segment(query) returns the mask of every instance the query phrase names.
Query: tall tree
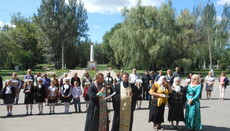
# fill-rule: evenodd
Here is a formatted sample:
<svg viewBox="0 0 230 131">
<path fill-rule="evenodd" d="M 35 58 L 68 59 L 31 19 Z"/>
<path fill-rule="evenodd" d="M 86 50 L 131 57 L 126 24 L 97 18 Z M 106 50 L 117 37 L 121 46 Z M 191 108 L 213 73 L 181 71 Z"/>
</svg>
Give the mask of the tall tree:
<svg viewBox="0 0 230 131">
<path fill-rule="evenodd" d="M 38 33 L 40 37 L 38 42 L 42 45 L 40 46 L 46 47 L 48 51 L 51 51 L 51 54 L 55 54 L 53 56 L 53 60 L 55 63 L 55 65 L 60 65 L 61 62 L 62 64 L 62 68 L 64 68 L 64 62 L 70 63 L 66 61 L 71 61 L 73 60 L 69 58 L 64 61 L 64 54 L 69 53 L 68 49 L 70 49 L 68 46 L 72 47 L 78 43 L 79 43 L 81 38 L 87 36 L 86 32 L 88 31 L 88 26 L 86 22 L 87 18 L 87 13 L 82 2 L 83 1 L 72 0 L 68 0 L 68 3 L 65 3 L 65 0 L 42 0 L 42 2 L 37 14 L 35 15 L 35 19 L 39 29 Z M 65 46 L 66 48 L 63 47 Z"/>
</svg>

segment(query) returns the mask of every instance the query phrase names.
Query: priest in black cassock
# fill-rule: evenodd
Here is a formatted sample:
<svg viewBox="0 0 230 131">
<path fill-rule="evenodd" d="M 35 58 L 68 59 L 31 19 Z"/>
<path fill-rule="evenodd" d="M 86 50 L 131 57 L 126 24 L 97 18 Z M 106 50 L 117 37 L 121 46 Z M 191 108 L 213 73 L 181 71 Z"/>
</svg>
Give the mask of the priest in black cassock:
<svg viewBox="0 0 230 131">
<path fill-rule="evenodd" d="M 122 81 L 116 85 L 113 91 L 117 93 L 113 96 L 113 100 L 114 116 L 112 126 L 112 131 L 132 131 L 133 118 L 133 114 L 135 109 L 137 98 L 141 93 L 135 85 L 128 82 L 129 76 L 129 74 L 128 73 L 124 73 L 122 77 Z"/>
<path fill-rule="evenodd" d="M 107 103 L 104 99 L 106 96 L 106 87 L 103 87 L 104 77 L 102 73 L 97 73 L 96 75 L 96 79 L 89 88 L 88 90 L 88 94 L 90 99 L 89 103 L 89 107 L 87 111 L 86 121 L 85 123 L 85 127 L 84 131 L 108 131 L 109 129 L 108 114 Z"/>
</svg>

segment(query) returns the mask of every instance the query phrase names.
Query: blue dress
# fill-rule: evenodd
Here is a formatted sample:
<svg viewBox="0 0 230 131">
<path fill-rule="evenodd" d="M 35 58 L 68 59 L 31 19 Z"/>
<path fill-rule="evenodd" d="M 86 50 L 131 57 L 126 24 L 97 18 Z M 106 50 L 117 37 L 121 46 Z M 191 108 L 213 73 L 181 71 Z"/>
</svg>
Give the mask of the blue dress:
<svg viewBox="0 0 230 131">
<path fill-rule="evenodd" d="M 202 128 L 201 121 L 200 104 L 199 98 L 201 91 L 201 85 L 198 85 L 194 87 L 190 87 L 192 86 L 190 84 L 187 89 L 186 98 L 188 99 L 186 100 L 191 99 L 193 100 L 192 104 L 188 105 L 186 102 L 186 112 L 185 116 L 186 122 L 185 122 L 187 129 L 192 130 L 201 130 Z"/>
</svg>

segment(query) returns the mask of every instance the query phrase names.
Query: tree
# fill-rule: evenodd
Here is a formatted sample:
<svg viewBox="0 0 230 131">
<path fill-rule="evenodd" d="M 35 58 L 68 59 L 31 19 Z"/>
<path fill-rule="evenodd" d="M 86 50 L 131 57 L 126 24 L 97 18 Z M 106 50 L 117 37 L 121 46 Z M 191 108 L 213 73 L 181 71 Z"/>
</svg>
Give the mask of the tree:
<svg viewBox="0 0 230 131">
<path fill-rule="evenodd" d="M 62 68 L 64 68 L 64 54 L 69 53 L 69 49 L 75 45 L 80 42 L 80 38 L 88 36 L 85 34 L 88 30 L 88 26 L 86 22 L 87 18 L 87 13 L 82 2 L 82 1 L 73 0 L 69 0 L 67 5 L 64 0 L 42 0 L 42 2 L 37 14 L 34 16 L 39 29 L 38 32 L 39 38 L 39 42 L 41 46 L 47 48 L 47 50 L 52 51 L 48 53 L 54 54 L 53 55 L 53 59 L 51 60 L 55 62 L 56 67 L 62 63 Z M 65 63 L 71 63 L 68 61 L 72 61 L 73 60 L 68 57 L 70 59 L 66 59 Z M 62 52 L 62 55 L 59 53 Z M 65 46 L 66 48 L 63 47 Z M 71 67 L 73 66 L 72 64 Z"/>
</svg>

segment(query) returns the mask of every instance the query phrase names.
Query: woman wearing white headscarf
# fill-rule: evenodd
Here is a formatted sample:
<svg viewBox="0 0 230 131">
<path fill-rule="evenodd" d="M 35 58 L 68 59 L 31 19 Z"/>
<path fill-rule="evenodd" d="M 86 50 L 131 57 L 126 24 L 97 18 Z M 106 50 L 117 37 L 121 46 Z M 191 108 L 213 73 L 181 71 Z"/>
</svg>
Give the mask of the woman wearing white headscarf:
<svg viewBox="0 0 230 131">
<path fill-rule="evenodd" d="M 170 93 L 168 102 L 169 104 L 169 108 L 168 121 L 172 122 L 171 123 L 171 128 L 175 128 L 178 129 L 179 127 L 178 128 L 179 121 L 185 121 L 184 116 L 184 110 L 186 98 L 186 91 L 184 87 L 180 85 L 180 81 L 181 81 L 179 77 L 175 77 L 174 80 L 172 87 L 172 93 Z M 176 121 L 176 127 L 174 127 L 174 125 L 173 121 Z"/>
<path fill-rule="evenodd" d="M 168 83 L 165 76 L 161 76 L 157 82 L 153 84 L 153 85 L 150 90 L 149 93 L 152 97 L 151 98 L 150 105 L 149 122 L 153 122 L 154 124 L 153 126 L 155 130 L 163 130 L 162 126 L 161 125 L 164 121 L 164 115 L 165 105 L 167 105 L 168 101 L 168 96 L 170 92 L 171 94 L 171 86 L 169 82 Z"/>
</svg>

